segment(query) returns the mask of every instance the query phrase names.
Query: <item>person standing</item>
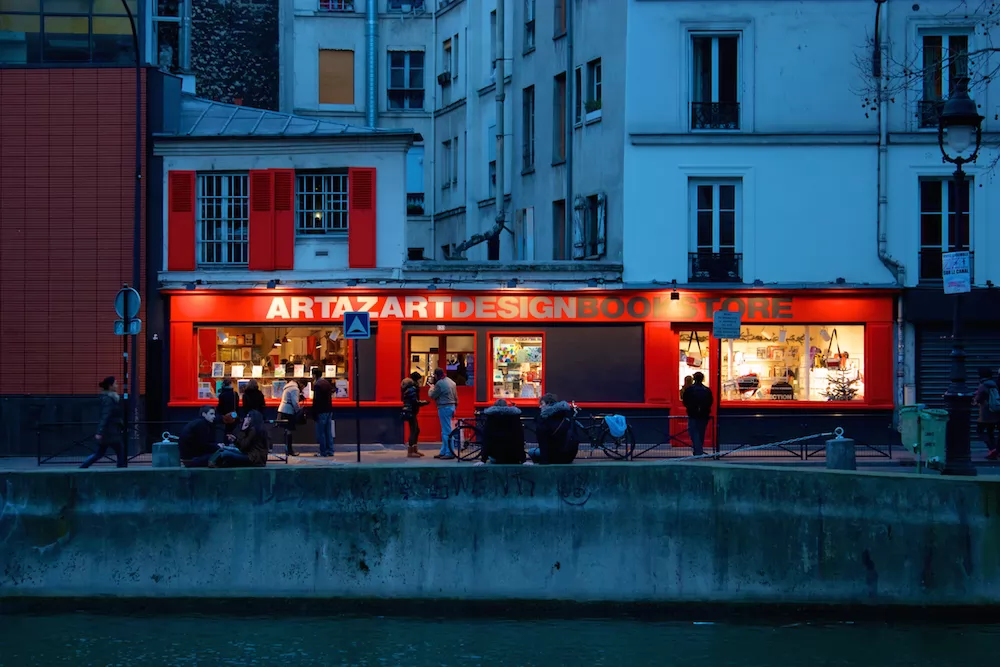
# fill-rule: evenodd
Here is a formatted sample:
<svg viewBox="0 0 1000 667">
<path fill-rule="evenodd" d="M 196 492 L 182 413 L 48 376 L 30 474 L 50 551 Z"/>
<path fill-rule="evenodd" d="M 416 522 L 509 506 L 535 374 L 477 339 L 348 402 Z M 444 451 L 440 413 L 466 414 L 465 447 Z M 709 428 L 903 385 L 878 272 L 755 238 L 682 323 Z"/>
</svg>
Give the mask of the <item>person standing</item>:
<svg viewBox="0 0 1000 667">
<path fill-rule="evenodd" d="M 292 443 L 293 435 L 300 417 L 299 397 L 300 393 L 300 388 L 297 380 L 291 380 L 284 386 L 278 410 L 278 422 L 285 431 L 285 444 L 287 456 L 297 456 Z"/>
<path fill-rule="evenodd" d="M 247 385 L 243 395 L 243 406 L 245 415 L 255 410 L 263 415 L 265 410 L 265 399 L 263 393 L 260 389 L 256 379 L 251 379 Z"/>
<path fill-rule="evenodd" d="M 429 397 L 436 402 L 441 429 L 442 444 L 439 454 L 433 458 L 447 460 L 454 458 L 451 454 L 448 444 L 448 438 L 454 427 L 454 417 L 457 405 L 457 387 L 454 381 L 448 378 L 445 371 L 437 367 L 434 371 L 434 384 L 429 393 Z"/>
<path fill-rule="evenodd" d="M 98 446 L 97 451 L 85 460 L 80 467 L 86 469 L 106 454 L 109 448 L 113 449 L 116 454 L 116 467 L 125 467 L 125 454 L 123 450 L 123 421 L 124 413 L 115 377 L 109 376 L 99 383 L 102 393 L 100 399 L 100 415 L 95 436 Z"/>
<path fill-rule="evenodd" d="M 401 383 L 402 419 L 407 424 L 409 431 L 407 445 L 407 458 L 417 458 L 425 456 L 419 451 L 417 442 L 420 431 L 417 418 L 420 408 L 429 402 L 419 399 L 419 387 L 422 377 L 419 372 L 413 372 L 408 377 L 403 379 Z"/>
<path fill-rule="evenodd" d="M 704 385 L 704 373 L 696 372 L 693 376 L 693 383 L 684 392 L 683 401 L 688 417 L 688 430 L 691 439 L 693 455 L 699 456 L 704 454 L 704 444 L 705 436 L 710 419 L 714 398 L 710 389 Z"/>
<path fill-rule="evenodd" d="M 237 427 L 237 423 L 239 407 L 239 396 L 233 388 L 231 379 L 227 378 L 222 381 L 222 386 L 218 395 L 218 402 L 216 410 L 217 416 L 224 426 L 224 431 L 227 436 L 233 433 Z"/>
<path fill-rule="evenodd" d="M 998 448 L 997 430 L 1000 425 L 1000 412 L 995 412 L 990 409 L 990 393 L 999 391 L 997 383 L 993 378 L 989 368 L 983 367 L 978 371 L 980 383 L 974 396 L 974 403 L 978 408 L 977 432 L 989 449 L 986 459 L 995 461 L 999 455 Z"/>
<path fill-rule="evenodd" d="M 312 368 L 312 375 L 314 380 L 313 391 L 312 413 L 315 423 L 315 431 L 319 450 L 318 457 L 334 457 L 334 430 L 332 401 L 335 389 L 332 383 L 327 379 L 322 377 L 322 371 L 318 368 Z"/>
</svg>

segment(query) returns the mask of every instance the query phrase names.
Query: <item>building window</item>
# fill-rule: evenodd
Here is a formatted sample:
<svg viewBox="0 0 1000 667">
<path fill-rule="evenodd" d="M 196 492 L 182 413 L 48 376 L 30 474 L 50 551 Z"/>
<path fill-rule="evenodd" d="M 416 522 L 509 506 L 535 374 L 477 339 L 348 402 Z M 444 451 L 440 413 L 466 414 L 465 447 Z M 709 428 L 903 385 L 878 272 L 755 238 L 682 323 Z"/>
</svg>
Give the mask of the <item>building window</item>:
<svg viewBox="0 0 1000 667">
<path fill-rule="evenodd" d="M 721 359 L 722 400 L 734 401 L 789 400 L 819 402 L 842 401 L 863 401 L 865 394 L 865 327 L 861 325 L 837 324 L 815 324 L 802 326 L 767 325 L 742 329 L 740 338 L 720 341 Z M 704 335 L 692 344 L 686 331 L 680 334 L 681 354 L 681 373 L 688 375 L 703 369 L 698 362 L 699 348 L 704 356 L 708 354 L 708 336 Z"/>
<path fill-rule="evenodd" d="M 938 119 L 946 99 L 955 93 L 959 83 L 964 83 L 968 80 L 969 36 L 958 34 L 954 35 L 922 35 L 923 96 L 920 103 L 919 118 L 921 128 L 938 128 Z"/>
<path fill-rule="evenodd" d="M 446 371 L 447 376 L 460 387 L 476 387 L 476 341 L 474 335 L 459 334 L 455 335 L 433 335 L 411 334 L 409 338 L 408 347 L 409 373 L 417 372 L 423 377 L 425 382 L 432 376 L 434 369 L 441 368 Z"/>
<path fill-rule="evenodd" d="M 566 218 L 566 200 L 554 200 L 552 208 L 553 252 L 553 260 L 567 260 L 571 257 L 569 238 L 569 231 Z"/>
<path fill-rule="evenodd" d="M 535 0 L 525 0 L 525 15 L 524 38 L 524 51 L 527 52 L 535 48 Z"/>
<path fill-rule="evenodd" d="M 330 50 L 324 49 L 319 51 L 319 104 L 330 104 L 353 105 L 355 88 L 354 83 L 354 52 L 349 50 Z"/>
<path fill-rule="evenodd" d="M 388 101 L 390 110 L 422 110 L 424 106 L 424 51 L 389 51 L 389 70 Z"/>
<path fill-rule="evenodd" d="M 488 61 L 490 64 L 490 78 L 495 77 L 496 69 L 497 43 L 497 14 L 495 10 L 490 13 L 490 24 L 489 45 L 490 51 L 488 55 Z"/>
<path fill-rule="evenodd" d="M 567 31 L 567 25 L 566 2 L 571 0 L 554 0 L 554 22 L 553 39 L 564 36 Z"/>
<path fill-rule="evenodd" d="M 425 4 L 424 0 L 388 0 L 387 5 L 387 11 L 395 13 L 408 13 L 415 10 L 423 10 Z"/>
<path fill-rule="evenodd" d="M 350 342 L 345 340 L 341 326 L 304 327 L 300 328 L 249 327 L 242 324 L 195 326 L 198 351 L 198 398 L 203 400 L 216 398 L 224 378 L 232 378 L 234 388 L 242 395 L 250 382 L 256 382 L 266 400 L 278 402 L 287 383 L 297 380 L 310 389 L 311 369 L 318 368 L 335 386 L 335 398 L 347 399 L 351 396 L 349 382 L 351 353 Z"/>
<path fill-rule="evenodd" d="M 407 215 L 425 215 L 425 190 L 424 167 L 424 146 L 412 146 L 407 153 L 406 172 L 407 196 Z"/>
<path fill-rule="evenodd" d="M 537 399 L 543 395 L 543 338 L 541 334 L 526 334 L 511 336 L 491 336 L 492 387 L 492 398 L 525 399 Z"/>
<path fill-rule="evenodd" d="M 454 154 L 453 151 L 452 140 L 444 140 L 442 144 L 441 175 L 441 185 L 442 189 L 451 187 L 451 175 L 453 171 Z"/>
<path fill-rule="evenodd" d="M 523 89 L 522 102 L 523 143 L 522 150 L 522 172 L 533 171 L 535 163 L 535 91 L 534 86 L 530 86 Z"/>
<path fill-rule="evenodd" d="M 205 173 L 197 176 L 198 197 L 197 216 L 199 264 L 211 266 L 220 265 L 244 265 L 248 264 L 249 212 L 249 178 L 247 174 Z"/>
<path fill-rule="evenodd" d="M 353 12 L 355 9 L 354 4 L 354 0 L 319 0 L 319 11 L 332 12 Z"/>
<path fill-rule="evenodd" d="M 517 261 L 529 261 L 534 260 L 534 207 L 530 207 L 517 210 L 515 214 L 514 227 L 514 259 Z"/>
<path fill-rule="evenodd" d="M 599 117 L 602 107 L 602 66 L 601 59 L 596 59 L 591 61 L 587 65 L 587 96 L 585 106 L 588 119 Z"/>
<path fill-rule="evenodd" d="M 125 9 L 120 0 L 49 0 L 43 3 L 38 0 L 29 0 L 21 2 L 0 2 L 0 64 L 74 63 L 92 63 L 132 65 L 135 60 L 131 27 Z M 134 0 L 129 4 L 136 17 L 137 7 Z"/>
<path fill-rule="evenodd" d="M 553 125 L 554 130 L 553 143 L 553 163 L 565 161 L 566 157 L 566 150 L 567 80 L 566 73 L 564 72 L 554 77 L 553 98 L 553 108 L 554 112 Z"/>
<path fill-rule="evenodd" d="M 301 235 L 344 233 L 348 232 L 348 174 L 346 170 L 339 172 L 296 172 L 296 232 Z"/>
<path fill-rule="evenodd" d="M 597 258 L 604 254 L 604 235 L 605 231 L 604 208 L 604 197 L 594 194 L 585 198 L 583 253 L 585 258 Z"/>
<path fill-rule="evenodd" d="M 689 279 L 694 282 L 738 282 L 742 280 L 741 271 L 742 255 L 739 251 L 741 182 L 737 180 L 715 181 L 699 180 L 691 180 L 691 236 L 693 243 L 689 257 L 690 263 Z"/>
<path fill-rule="evenodd" d="M 582 67 L 576 67 L 574 73 L 574 124 L 578 125 L 582 124 L 583 117 L 584 99 L 583 74 Z"/>
<path fill-rule="evenodd" d="M 497 169 L 496 152 L 497 145 L 496 138 L 497 129 L 495 123 L 488 128 L 487 140 L 488 152 L 488 199 L 496 196 Z"/>
<path fill-rule="evenodd" d="M 920 184 L 920 238 L 919 281 L 942 281 L 942 254 L 946 252 L 961 251 L 970 251 L 971 247 L 970 203 L 971 179 L 965 180 L 957 197 L 954 180 L 948 179 L 921 179 Z"/>
<path fill-rule="evenodd" d="M 703 35 L 692 35 L 693 67 L 691 113 L 691 129 L 736 130 L 740 127 L 739 81 L 739 34 Z"/>
</svg>

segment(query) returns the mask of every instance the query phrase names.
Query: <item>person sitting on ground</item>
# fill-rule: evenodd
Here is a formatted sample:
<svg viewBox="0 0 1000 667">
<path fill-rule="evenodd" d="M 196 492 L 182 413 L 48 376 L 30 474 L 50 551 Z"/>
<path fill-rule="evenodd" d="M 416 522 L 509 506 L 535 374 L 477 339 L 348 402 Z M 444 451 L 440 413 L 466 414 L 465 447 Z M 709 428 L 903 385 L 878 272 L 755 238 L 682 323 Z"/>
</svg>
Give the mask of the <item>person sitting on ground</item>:
<svg viewBox="0 0 1000 667">
<path fill-rule="evenodd" d="M 515 406 L 502 399 L 498 399 L 495 404 L 484 411 L 485 419 L 481 460 L 475 465 L 482 465 L 486 463 L 516 465 L 522 464 L 526 461 L 524 428 L 521 419 L 521 411 Z"/>
<path fill-rule="evenodd" d="M 270 444 L 263 416 L 259 411 L 251 410 L 243 419 L 239 429 L 235 435 L 229 437 L 235 442 L 235 446 L 224 446 L 210 463 L 210 467 L 262 467 L 266 465 Z"/>
<path fill-rule="evenodd" d="M 207 467 L 212 456 L 219 452 L 221 445 L 215 443 L 215 425 L 216 411 L 214 407 L 206 405 L 200 408 L 199 417 L 193 420 L 183 427 L 180 435 L 178 444 L 180 459 L 186 467 Z"/>
<path fill-rule="evenodd" d="M 573 408 L 566 401 L 559 401 L 555 394 L 547 393 L 539 400 L 540 413 L 536 420 L 536 432 L 538 447 L 532 449 L 527 453 L 534 463 L 547 464 L 565 464 L 572 463 L 578 453 L 579 441 L 574 421 Z"/>
</svg>

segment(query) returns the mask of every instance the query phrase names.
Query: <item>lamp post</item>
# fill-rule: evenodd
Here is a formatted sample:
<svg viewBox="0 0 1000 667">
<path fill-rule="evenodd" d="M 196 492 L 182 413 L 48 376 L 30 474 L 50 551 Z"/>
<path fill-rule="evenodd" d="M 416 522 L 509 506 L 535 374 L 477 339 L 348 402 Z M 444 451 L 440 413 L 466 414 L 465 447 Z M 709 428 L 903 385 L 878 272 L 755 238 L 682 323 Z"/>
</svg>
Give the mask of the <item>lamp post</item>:
<svg viewBox="0 0 1000 667">
<path fill-rule="evenodd" d="M 962 476 L 976 476 L 976 470 L 971 461 L 970 429 L 972 405 L 972 394 L 966 382 L 966 356 L 961 334 L 961 294 L 954 294 L 954 302 L 950 382 L 944 397 L 949 414 L 946 432 L 946 464 L 942 474 Z M 976 161 L 981 144 L 981 125 L 983 118 L 978 112 L 975 102 L 967 94 L 967 81 L 958 81 L 957 89 L 945 104 L 939 118 L 938 141 L 944 161 L 957 165 L 953 175 L 956 201 L 955 221 L 958 226 L 967 209 L 968 203 L 964 196 L 965 176 L 963 165 Z"/>
</svg>

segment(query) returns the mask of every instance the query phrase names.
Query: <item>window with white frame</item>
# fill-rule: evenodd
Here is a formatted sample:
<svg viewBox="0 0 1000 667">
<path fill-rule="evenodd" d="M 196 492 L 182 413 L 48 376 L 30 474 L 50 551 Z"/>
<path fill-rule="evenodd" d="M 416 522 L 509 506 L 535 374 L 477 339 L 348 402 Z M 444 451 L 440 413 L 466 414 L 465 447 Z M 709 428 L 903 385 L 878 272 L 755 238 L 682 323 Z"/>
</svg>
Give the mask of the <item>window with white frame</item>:
<svg viewBox="0 0 1000 667">
<path fill-rule="evenodd" d="M 202 265 L 244 265 L 248 263 L 249 244 L 249 176 L 245 173 L 204 173 L 197 176 L 197 195 L 198 263 Z"/>
<path fill-rule="evenodd" d="M 526 52 L 535 49 L 535 0 L 525 0 L 525 15 L 524 38 L 524 51 Z"/>
<path fill-rule="evenodd" d="M 319 10 L 326 12 L 352 12 L 355 10 L 354 5 L 354 0 L 319 0 Z"/>
<path fill-rule="evenodd" d="M 523 139 L 522 152 L 522 172 L 534 170 L 535 160 L 535 90 L 533 85 L 523 89 L 522 98 L 522 135 Z"/>
<path fill-rule="evenodd" d="M 700 281 L 741 281 L 742 255 L 740 251 L 742 182 L 738 179 L 712 180 L 690 179 L 691 212 L 691 230 L 690 279 Z"/>
<path fill-rule="evenodd" d="M 740 128 L 740 59 L 739 55 L 740 33 L 692 33 L 691 129 L 736 130 Z"/>
<path fill-rule="evenodd" d="M 486 141 L 488 148 L 488 198 L 496 197 L 497 171 L 496 149 L 497 147 L 496 137 L 497 129 L 495 123 L 488 128 Z"/>
<path fill-rule="evenodd" d="M 942 253 L 971 250 L 970 194 L 973 190 L 971 179 L 966 179 L 961 190 L 957 190 L 952 178 L 925 178 L 920 180 L 920 237 L 919 280 L 942 280 Z"/>
<path fill-rule="evenodd" d="M 315 235 L 345 233 L 348 231 L 348 174 L 346 169 L 335 171 L 296 171 L 296 230 L 298 235 Z"/>
<path fill-rule="evenodd" d="M 589 62 L 587 65 L 587 96 L 585 104 L 585 109 L 589 117 L 596 115 L 601 111 L 602 105 L 602 66 L 601 59 L 599 58 Z"/>
<path fill-rule="evenodd" d="M 966 83 L 969 75 L 969 38 L 968 34 L 925 34 L 921 36 L 922 58 L 922 82 L 923 92 L 919 110 L 919 123 L 921 128 L 937 128 L 939 117 L 946 99 L 956 92 L 958 85 Z"/>
<path fill-rule="evenodd" d="M 424 51 L 389 51 L 389 60 L 388 105 L 390 110 L 422 110 L 424 106 Z"/>
</svg>

